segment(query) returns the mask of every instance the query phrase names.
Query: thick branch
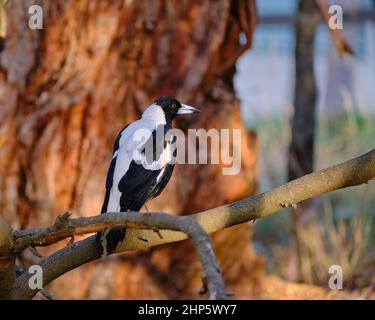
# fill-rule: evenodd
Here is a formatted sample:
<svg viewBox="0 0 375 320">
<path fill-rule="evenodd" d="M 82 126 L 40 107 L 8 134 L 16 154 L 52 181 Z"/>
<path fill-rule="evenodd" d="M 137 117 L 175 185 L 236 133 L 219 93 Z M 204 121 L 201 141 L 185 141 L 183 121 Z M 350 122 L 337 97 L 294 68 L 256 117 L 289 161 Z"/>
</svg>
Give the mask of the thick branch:
<svg viewBox="0 0 375 320">
<path fill-rule="evenodd" d="M 363 184 L 375 178 L 375 149 L 361 156 L 312 174 L 307 175 L 267 192 L 235 202 L 231 204 L 201 212 L 190 216 L 196 220 L 208 234 L 235 225 L 266 216 L 283 208 L 294 206 L 300 202 L 319 195 L 342 188 Z M 66 272 L 100 257 L 100 251 L 95 241 L 95 237 L 90 237 L 60 250 L 43 260 L 40 264 L 44 271 L 44 286 Z M 143 249 L 165 243 L 175 242 L 186 239 L 186 235 L 180 232 L 167 230 L 160 230 L 161 237 L 155 232 L 151 230 L 142 230 L 128 229 L 125 240 L 117 248 L 116 252 Z M 37 292 L 28 288 L 27 284 L 29 276 L 27 272 L 16 279 L 16 298 L 32 298 Z M 130 212 L 117 215 L 125 223 L 125 217 Z M 138 214 L 140 220 L 148 214 Z M 140 240 L 147 238 L 147 242 Z"/>
<path fill-rule="evenodd" d="M 19 251 L 24 248 L 30 246 L 47 245 L 58 241 L 67 237 L 82 234 L 102 231 L 110 227 L 123 226 L 134 228 L 143 228 L 154 229 L 154 232 L 162 239 L 159 229 L 171 230 L 184 232 L 187 237 L 191 238 L 196 246 L 203 270 L 203 278 L 208 290 L 209 298 L 217 300 L 227 298 L 224 287 L 219 266 L 212 248 L 211 239 L 201 226 L 192 218 L 188 216 L 175 216 L 162 213 L 151 213 L 141 214 L 138 212 L 128 212 L 124 213 L 106 213 L 99 216 L 85 218 L 69 219 L 70 214 L 65 213 L 57 219 L 53 227 L 41 229 L 19 231 L 14 233 L 17 238 L 14 244 L 15 248 Z M 16 287 L 15 294 L 16 298 L 25 298 L 22 294 L 23 290 L 32 291 L 26 285 L 27 281 L 23 282 L 19 281 Z M 44 283 L 51 281 L 49 277 L 56 277 L 53 273 L 44 274 Z M 96 255 L 101 252 L 99 243 L 94 243 Z M 141 238 L 138 241 L 147 242 L 147 239 Z M 30 278 L 26 272 L 22 277 Z M 24 289 L 19 288 L 20 284 Z M 45 270 L 44 265 L 41 269 Z"/>
<path fill-rule="evenodd" d="M 224 289 L 224 284 L 222 279 L 221 274 L 220 268 L 215 256 L 210 238 L 204 230 L 193 218 L 187 217 L 179 217 L 183 219 L 188 219 L 186 223 L 182 224 L 180 229 L 192 239 L 198 251 L 198 254 L 202 265 L 203 271 L 203 279 L 205 286 L 207 286 L 210 301 L 211 300 L 220 300 L 227 299 L 228 297 Z M 168 228 L 172 230 L 174 229 Z"/>
<path fill-rule="evenodd" d="M 0 217 L 0 299 L 8 299 L 12 297 L 12 291 L 15 279 L 16 272 L 15 261 L 15 256 L 12 250 L 12 235 L 11 230 L 8 224 Z"/>
<path fill-rule="evenodd" d="M 70 218 L 71 213 L 67 212 L 62 215 L 58 216 L 53 226 L 45 228 L 18 230 L 13 231 L 15 241 L 14 239 L 13 249 L 16 254 L 28 247 L 43 246 L 47 246 L 67 238 L 86 234 L 99 232 L 111 227 L 120 227 L 124 226 L 128 229 L 132 228 L 141 229 L 155 229 L 156 227 L 155 223 L 161 228 L 159 219 L 156 221 L 152 220 L 152 215 L 148 214 L 140 215 L 139 212 L 113 213 L 107 213 L 92 217 Z"/>
</svg>

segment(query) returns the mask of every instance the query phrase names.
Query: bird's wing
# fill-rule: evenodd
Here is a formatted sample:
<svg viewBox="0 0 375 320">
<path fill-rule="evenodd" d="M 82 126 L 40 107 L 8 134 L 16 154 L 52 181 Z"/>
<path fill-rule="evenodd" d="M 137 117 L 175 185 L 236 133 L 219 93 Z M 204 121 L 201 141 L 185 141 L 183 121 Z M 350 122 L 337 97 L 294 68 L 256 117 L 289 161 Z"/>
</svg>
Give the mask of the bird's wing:
<svg viewBox="0 0 375 320">
<path fill-rule="evenodd" d="M 157 178 L 158 181 L 152 193 L 152 198 L 156 198 L 164 189 L 168 183 L 172 175 L 174 169 L 174 165 L 172 164 L 167 164 L 167 165 L 164 170 L 160 172 Z"/>
<path fill-rule="evenodd" d="M 121 130 L 117 136 L 114 143 L 113 150 L 113 154 L 115 154 L 115 152 L 119 149 L 120 145 L 120 140 L 122 136 L 122 134 L 129 126 L 129 124 L 127 125 L 121 129 Z"/>
<path fill-rule="evenodd" d="M 116 164 L 117 156 L 114 156 L 111 161 L 111 163 L 108 170 L 106 181 L 106 189 L 105 196 L 102 207 L 101 213 L 109 212 L 107 210 L 110 197 L 110 193 L 113 182 L 113 177 Z"/>
<path fill-rule="evenodd" d="M 121 129 L 115 140 L 113 148 L 113 155 L 107 174 L 105 187 L 106 189 L 105 195 L 102 207 L 101 213 L 107 212 L 108 203 L 110 198 L 110 194 L 111 188 L 113 184 L 113 179 L 115 167 L 116 167 L 117 155 L 120 143 L 121 136 L 122 134 L 129 125 L 126 125 L 125 127 Z"/>
<path fill-rule="evenodd" d="M 150 121 L 142 120 L 142 119 L 134 122 L 122 130 L 116 139 L 114 146 L 114 153 L 111 166 L 113 170 L 109 170 L 107 178 L 107 188 L 108 198 L 106 210 L 116 212 L 125 211 L 123 206 L 121 209 L 120 202 L 121 197 L 125 189 L 119 189 L 119 184 L 121 179 L 128 174 L 129 169 L 134 157 L 134 154 L 142 141 L 138 141 L 136 136 L 137 130 L 142 130 L 142 137 L 147 140 L 151 136 L 154 125 Z M 143 177 L 139 176 L 141 180 L 141 182 Z"/>
<path fill-rule="evenodd" d="M 143 145 L 138 146 L 138 151 L 137 161 L 132 160 L 127 171 L 118 183 L 118 188 L 121 193 L 120 206 L 122 211 L 127 209 L 134 210 L 140 210 L 144 203 L 150 198 L 154 197 L 162 191 L 169 180 L 174 166 L 168 163 L 174 153 L 170 145 L 173 141 L 165 141 L 163 137 L 168 127 L 160 126 L 153 132 Z M 158 136 L 157 130 L 164 130 L 163 134 Z M 151 153 L 144 150 L 152 145 Z"/>
<path fill-rule="evenodd" d="M 125 175 L 121 179 L 118 185 L 118 188 L 121 193 L 120 202 L 120 207 L 121 211 L 131 210 L 136 211 L 140 210 L 146 201 L 150 198 L 150 194 L 155 185 L 157 181 L 157 178 L 161 170 L 145 170 L 142 165 L 136 164 L 133 160 L 130 165 L 129 169 Z"/>
</svg>

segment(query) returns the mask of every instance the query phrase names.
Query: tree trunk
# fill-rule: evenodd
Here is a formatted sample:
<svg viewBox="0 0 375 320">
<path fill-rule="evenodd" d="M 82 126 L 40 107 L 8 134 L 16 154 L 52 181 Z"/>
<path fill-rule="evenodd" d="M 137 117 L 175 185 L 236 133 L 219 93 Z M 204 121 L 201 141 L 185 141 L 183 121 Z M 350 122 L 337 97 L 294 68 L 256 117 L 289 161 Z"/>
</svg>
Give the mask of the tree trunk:
<svg viewBox="0 0 375 320">
<path fill-rule="evenodd" d="M 36 2 L 10 0 L 6 7 L 8 28 L 3 50 L 0 55 L 0 210 L 7 221 L 16 228 L 43 226 L 51 224 L 56 216 L 66 210 L 73 210 L 75 215 L 98 215 L 103 198 L 105 177 L 115 136 L 125 124 L 138 118 L 145 107 L 160 95 L 172 95 L 203 110 L 201 116 L 179 122 L 179 128 L 244 128 L 232 83 L 237 58 L 250 47 L 257 18 L 254 0 L 184 1 L 142 1 L 62 0 L 38 1 L 44 12 L 44 30 L 29 30 L 28 25 L 28 7 Z M 199 265 L 196 255 L 189 241 L 141 252 L 118 255 L 90 264 L 66 274 L 52 284 L 51 289 L 59 298 L 167 298 L 196 297 L 200 286 Z M 167 188 L 160 197 L 150 203 L 149 209 L 179 214 L 193 212 L 230 202 L 256 192 L 256 136 L 242 130 L 242 170 L 238 176 L 222 176 L 220 165 L 179 165 Z M 262 268 L 250 245 L 251 234 L 249 225 L 242 225 L 214 235 L 214 243 L 229 289 L 238 297 L 251 295 Z M 241 32 L 247 36 L 247 44 L 241 45 L 238 40 Z"/>
<path fill-rule="evenodd" d="M 289 147 L 288 162 L 288 176 L 289 180 L 293 180 L 313 171 L 316 105 L 316 89 L 314 73 L 314 52 L 315 32 L 321 17 L 315 1 L 307 0 L 300 0 L 298 8 L 298 17 L 296 25 L 295 69 L 295 79 L 294 112 L 291 125 L 292 135 L 292 139 Z M 290 246 L 288 266 L 288 281 L 299 281 L 298 243 L 297 230 L 301 217 L 308 208 L 310 202 L 306 201 L 303 206 L 299 206 L 292 218 L 292 224 L 290 238 Z"/>
</svg>

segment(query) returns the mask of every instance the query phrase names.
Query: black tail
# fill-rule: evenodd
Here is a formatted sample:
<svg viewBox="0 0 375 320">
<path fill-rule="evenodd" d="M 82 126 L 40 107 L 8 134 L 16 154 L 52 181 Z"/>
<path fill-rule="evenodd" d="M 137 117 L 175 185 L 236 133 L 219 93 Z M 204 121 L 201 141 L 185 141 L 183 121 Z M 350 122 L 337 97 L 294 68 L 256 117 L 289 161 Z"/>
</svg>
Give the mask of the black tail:
<svg viewBox="0 0 375 320">
<path fill-rule="evenodd" d="M 107 232 L 105 231 L 106 234 L 105 239 L 102 239 L 102 232 L 98 232 L 97 235 L 97 242 L 100 247 L 103 253 L 105 250 L 103 249 L 106 249 L 106 254 L 112 253 L 116 248 L 119 243 L 124 240 L 126 232 L 126 228 L 117 228 L 115 229 L 111 229 Z"/>
<path fill-rule="evenodd" d="M 106 255 L 112 253 L 116 248 L 119 243 L 124 240 L 126 232 L 126 228 L 115 228 L 105 231 L 97 233 L 97 243 L 99 246 L 101 251 Z M 145 202 L 142 198 L 140 201 L 135 201 L 131 199 L 126 199 L 126 196 L 122 195 L 121 200 L 121 211 L 124 212 L 128 210 L 135 211 L 139 211 L 142 207 Z M 102 209 L 102 213 L 106 212 L 108 202 L 109 198 L 109 192 L 107 192 Z M 105 233 L 105 237 L 102 236 L 103 232 Z"/>
</svg>

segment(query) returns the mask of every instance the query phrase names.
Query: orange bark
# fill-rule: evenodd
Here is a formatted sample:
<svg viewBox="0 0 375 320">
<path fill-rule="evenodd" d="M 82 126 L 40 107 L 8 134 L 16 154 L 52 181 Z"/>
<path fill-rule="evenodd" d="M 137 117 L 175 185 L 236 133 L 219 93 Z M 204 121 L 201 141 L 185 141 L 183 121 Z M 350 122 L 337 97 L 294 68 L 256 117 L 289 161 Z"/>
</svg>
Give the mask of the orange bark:
<svg viewBox="0 0 375 320">
<path fill-rule="evenodd" d="M 67 210 L 73 210 L 77 216 L 99 211 L 104 193 L 105 174 L 111 157 L 112 144 L 117 133 L 125 124 L 136 119 L 150 102 L 162 95 L 172 95 L 203 110 L 200 117 L 182 120 L 177 124 L 181 128 L 244 128 L 232 84 L 236 59 L 250 46 L 256 21 L 256 8 L 253 0 L 185 1 L 156 1 L 46 0 L 40 3 L 44 10 L 44 30 L 31 30 L 27 26 L 27 8 L 35 1 L 9 1 L 7 6 L 8 30 L 4 49 L 0 54 L 0 212 L 15 227 L 49 226 L 57 215 Z M 83 267 L 66 274 L 52 284 L 52 290 L 58 298 L 169 298 L 196 297 L 200 285 L 199 264 L 192 246 L 188 241 L 142 252 L 119 255 Z M 178 166 L 169 185 L 163 194 L 149 205 L 149 209 L 179 214 L 191 213 L 235 200 L 256 192 L 256 136 L 242 131 L 242 171 L 237 176 L 222 176 L 220 165 L 192 165 Z M 250 295 L 262 268 L 250 245 L 251 233 L 249 225 L 243 225 L 222 232 L 214 236 L 215 246 L 229 290 L 235 292 L 242 287 Z M 238 42 L 241 31 L 247 36 L 247 43 L 242 45 Z"/>
</svg>

